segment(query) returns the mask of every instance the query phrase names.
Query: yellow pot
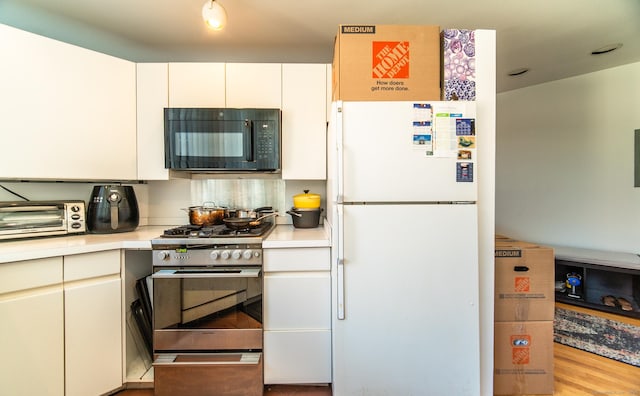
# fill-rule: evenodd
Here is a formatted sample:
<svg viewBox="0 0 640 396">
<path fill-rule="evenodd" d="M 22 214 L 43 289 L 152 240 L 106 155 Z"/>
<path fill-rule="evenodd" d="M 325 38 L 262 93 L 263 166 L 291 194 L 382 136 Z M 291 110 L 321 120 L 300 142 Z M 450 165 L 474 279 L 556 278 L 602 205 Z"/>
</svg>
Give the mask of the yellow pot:
<svg viewBox="0 0 640 396">
<path fill-rule="evenodd" d="M 313 193 L 309 193 L 309 190 L 304 190 L 304 194 L 298 194 L 293 196 L 293 204 L 294 208 L 305 209 L 315 209 L 320 207 L 321 201 L 320 195 Z"/>
</svg>

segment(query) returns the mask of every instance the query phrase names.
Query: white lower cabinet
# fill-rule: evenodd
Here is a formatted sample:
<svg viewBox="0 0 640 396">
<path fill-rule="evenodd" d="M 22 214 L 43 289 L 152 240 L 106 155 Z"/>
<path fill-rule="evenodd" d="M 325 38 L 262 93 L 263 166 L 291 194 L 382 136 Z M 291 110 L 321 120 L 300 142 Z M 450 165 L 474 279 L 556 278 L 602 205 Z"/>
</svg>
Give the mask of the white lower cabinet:
<svg viewBox="0 0 640 396">
<path fill-rule="evenodd" d="M 265 358 L 264 373 L 265 383 L 271 384 L 314 383 L 331 383 L 331 330 L 300 330 L 298 331 L 265 331 L 264 340 L 264 354 Z"/>
<path fill-rule="evenodd" d="M 2 354 L 0 361 L 0 393 L 15 396 L 45 395 L 50 396 L 83 396 L 104 394 L 122 387 L 122 329 L 120 263 L 120 249 L 99 252 L 4 263 L 0 263 L 0 350 Z"/>
<path fill-rule="evenodd" d="M 329 248 L 283 248 L 283 249 L 264 249 L 264 320 L 264 384 L 278 384 L 331 383 L 331 326 L 330 303 L 330 259 Z"/>
<path fill-rule="evenodd" d="M 64 256 L 64 313 L 65 335 L 65 396 L 101 395 L 122 386 L 122 322 L 120 266 L 120 250 L 111 250 L 101 252 Z"/>
<path fill-rule="evenodd" d="M 0 350 L 2 354 L 0 361 L 0 393 L 15 396 L 50 395 L 59 396 L 64 395 L 64 337 L 62 271 L 62 257 L 49 258 L 0 264 Z"/>
</svg>

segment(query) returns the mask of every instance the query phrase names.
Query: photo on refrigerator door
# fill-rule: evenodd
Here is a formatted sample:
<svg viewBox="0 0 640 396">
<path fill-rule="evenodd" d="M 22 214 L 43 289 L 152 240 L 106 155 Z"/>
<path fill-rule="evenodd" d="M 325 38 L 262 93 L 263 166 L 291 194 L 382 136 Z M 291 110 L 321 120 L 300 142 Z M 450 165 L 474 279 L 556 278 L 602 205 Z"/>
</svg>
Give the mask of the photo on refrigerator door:
<svg viewBox="0 0 640 396">
<path fill-rule="evenodd" d="M 458 150 L 457 160 L 471 160 L 473 156 L 472 155 L 472 151 L 470 150 Z"/>
<path fill-rule="evenodd" d="M 471 149 L 476 148 L 476 141 L 475 136 L 459 136 L 458 139 L 458 148 L 467 148 Z"/>
<path fill-rule="evenodd" d="M 457 162 L 456 165 L 456 182 L 473 182 L 473 162 Z"/>
<path fill-rule="evenodd" d="M 457 136 L 470 136 L 476 134 L 475 129 L 475 119 L 471 118 L 457 118 L 455 121 L 455 128 Z"/>
</svg>

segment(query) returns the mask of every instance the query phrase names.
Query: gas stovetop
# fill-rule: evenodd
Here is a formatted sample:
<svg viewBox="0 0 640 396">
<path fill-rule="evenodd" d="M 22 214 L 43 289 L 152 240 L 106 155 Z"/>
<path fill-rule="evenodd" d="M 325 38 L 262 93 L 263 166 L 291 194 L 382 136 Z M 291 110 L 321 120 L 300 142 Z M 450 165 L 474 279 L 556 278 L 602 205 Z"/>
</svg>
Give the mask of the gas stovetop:
<svg viewBox="0 0 640 396">
<path fill-rule="evenodd" d="M 272 222 L 266 221 L 257 226 L 236 230 L 231 229 L 225 225 L 202 226 L 188 225 L 180 226 L 165 230 L 163 234 L 157 239 L 152 240 L 152 245 L 189 244 L 232 244 L 239 243 L 250 244 L 261 243 L 263 238 L 267 236 L 276 225 Z"/>
</svg>

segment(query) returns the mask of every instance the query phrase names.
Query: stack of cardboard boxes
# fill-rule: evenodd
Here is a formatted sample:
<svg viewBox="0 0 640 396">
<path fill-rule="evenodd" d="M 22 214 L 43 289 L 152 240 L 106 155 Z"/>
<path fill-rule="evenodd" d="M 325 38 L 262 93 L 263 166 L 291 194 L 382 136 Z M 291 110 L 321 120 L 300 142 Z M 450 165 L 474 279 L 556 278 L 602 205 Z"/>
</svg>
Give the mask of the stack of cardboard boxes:
<svg viewBox="0 0 640 396">
<path fill-rule="evenodd" d="M 553 324 L 555 309 L 555 266 L 553 249 L 501 236 L 496 236 L 495 247 L 495 278 L 494 395 L 542 394 L 553 394 L 554 385 L 553 364 Z"/>
</svg>

